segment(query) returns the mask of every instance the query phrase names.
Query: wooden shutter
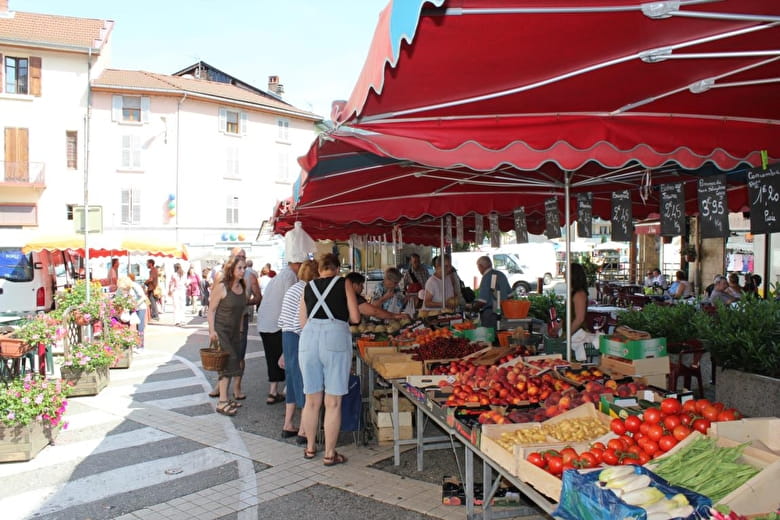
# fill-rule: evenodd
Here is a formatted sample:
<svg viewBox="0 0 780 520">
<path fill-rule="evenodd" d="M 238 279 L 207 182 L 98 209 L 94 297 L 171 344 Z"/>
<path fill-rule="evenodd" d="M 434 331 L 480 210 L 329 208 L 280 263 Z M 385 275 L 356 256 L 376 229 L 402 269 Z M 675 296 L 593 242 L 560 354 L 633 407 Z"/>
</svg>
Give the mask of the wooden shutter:
<svg viewBox="0 0 780 520">
<path fill-rule="evenodd" d="M 122 121 L 123 97 L 120 95 L 113 95 L 112 100 L 112 121 L 118 122 Z"/>
<path fill-rule="evenodd" d="M 225 132 L 226 130 L 227 118 L 227 110 L 224 108 L 220 108 L 219 111 L 218 123 L 220 132 Z"/>
<path fill-rule="evenodd" d="M 141 99 L 141 120 L 144 124 L 149 123 L 150 105 L 150 97 L 144 95 Z"/>
<path fill-rule="evenodd" d="M 0 92 L 4 92 L 4 84 L 3 80 L 4 66 L 3 56 L 1 52 L 0 54 Z"/>
<path fill-rule="evenodd" d="M 28 143 L 28 128 L 5 128 L 4 136 L 5 140 L 5 179 L 23 182 L 29 182 Z"/>
<path fill-rule="evenodd" d="M 42 74 L 41 70 L 42 66 L 42 61 L 40 57 L 29 57 L 30 93 L 30 94 L 34 96 L 40 97 L 42 88 Z"/>
</svg>

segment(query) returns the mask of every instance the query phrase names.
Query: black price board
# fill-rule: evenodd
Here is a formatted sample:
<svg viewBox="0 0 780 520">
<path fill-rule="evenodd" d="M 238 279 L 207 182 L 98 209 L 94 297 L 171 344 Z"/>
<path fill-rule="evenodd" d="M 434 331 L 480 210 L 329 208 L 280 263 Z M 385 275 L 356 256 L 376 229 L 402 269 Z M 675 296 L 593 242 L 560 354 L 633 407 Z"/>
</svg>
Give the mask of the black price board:
<svg viewBox="0 0 780 520">
<path fill-rule="evenodd" d="M 697 183 L 701 233 L 702 238 L 711 238 L 728 237 L 729 233 L 728 212 L 726 184 L 726 174 L 704 177 L 700 177 Z"/>
<path fill-rule="evenodd" d="M 514 210 L 514 226 L 516 237 L 516 243 L 528 243 L 528 235 L 527 224 L 525 214 L 524 207 L 521 207 Z"/>
<path fill-rule="evenodd" d="M 684 233 L 685 227 L 685 196 L 683 183 L 672 183 L 660 185 L 660 214 L 661 236 L 680 236 Z"/>
<path fill-rule="evenodd" d="M 577 209 L 577 220 L 578 224 L 577 229 L 578 233 L 578 237 L 588 238 L 592 238 L 592 193 L 581 193 L 577 195 L 578 204 Z"/>
<path fill-rule="evenodd" d="M 634 229 L 632 218 L 632 206 L 630 192 L 627 190 L 612 193 L 612 211 L 611 216 L 612 240 L 622 242 L 630 241 L 632 237 Z"/>
<path fill-rule="evenodd" d="M 558 206 L 557 199 L 554 197 L 545 201 L 545 213 L 546 229 L 545 234 L 548 239 L 557 238 L 561 238 L 560 214 Z"/>
<path fill-rule="evenodd" d="M 764 234 L 780 232 L 780 163 L 769 166 L 766 170 L 759 168 L 750 170 L 747 175 L 750 199 L 750 229 L 752 234 Z"/>
<path fill-rule="evenodd" d="M 474 233 L 474 242 L 480 247 L 483 243 L 484 238 L 483 223 L 483 216 L 481 215 L 475 214 Z"/>
</svg>

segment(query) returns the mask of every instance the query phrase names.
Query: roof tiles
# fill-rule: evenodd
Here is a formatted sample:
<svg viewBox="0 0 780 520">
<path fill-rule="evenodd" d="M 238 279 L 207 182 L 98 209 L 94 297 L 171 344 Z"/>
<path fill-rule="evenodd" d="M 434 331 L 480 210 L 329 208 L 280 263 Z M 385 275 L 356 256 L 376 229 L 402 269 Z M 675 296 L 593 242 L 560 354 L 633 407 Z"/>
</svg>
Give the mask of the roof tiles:
<svg viewBox="0 0 780 520">
<path fill-rule="evenodd" d="M 13 12 L 11 17 L 0 17 L 0 39 L 7 40 L 17 40 L 19 44 L 49 46 L 80 47 L 85 52 L 89 49 L 100 49 L 107 40 L 111 31 L 114 22 L 110 20 L 95 19 L 22 12 Z"/>
</svg>

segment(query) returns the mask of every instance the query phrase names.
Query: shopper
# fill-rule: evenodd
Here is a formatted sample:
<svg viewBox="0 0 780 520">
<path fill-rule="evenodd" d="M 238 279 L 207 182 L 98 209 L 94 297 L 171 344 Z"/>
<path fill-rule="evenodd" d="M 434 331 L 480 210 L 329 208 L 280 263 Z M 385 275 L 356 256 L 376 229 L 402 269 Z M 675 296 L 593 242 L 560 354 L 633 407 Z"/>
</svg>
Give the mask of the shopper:
<svg viewBox="0 0 780 520">
<path fill-rule="evenodd" d="M 108 273 L 107 282 L 109 292 L 114 293 L 117 289 L 118 278 L 119 258 L 112 258 L 110 268 Z"/>
<path fill-rule="evenodd" d="M 157 303 L 157 299 L 155 295 L 158 291 L 157 291 L 159 279 L 158 272 L 154 260 L 150 258 L 147 260 L 146 264 L 149 271 L 149 276 L 144 283 L 146 291 L 146 294 L 149 300 L 150 319 L 154 321 L 159 320 L 159 313 Z"/>
<path fill-rule="evenodd" d="M 117 283 L 117 293 L 126 297 L 132 302 L 138 321 L 136 325 L 139 334 L 140 340 L 139 344 L 136 348 L 136 352 L 143 351 L 144 345 L 144 335 L 146 322 L 147 304 L 147 299 L 145 290 L 137 283 L 133 281 L 130 277 L 120 277 Z"/>
<path fill-rule="evenodd" d="M 350 272 L 344 277 L 350 281 L 356 294 L 358 304 L 358 308 L 361 316 L 373 317 L 386 320 L 398 320 L 411 317 L 405 313 L 392 313 L 371 304 L 361 294 L 364 288 L 365 278 L 362 274 L 355 272 Z"/>
<path fill-rule="evenodd" d="M 172 298 L 174 317 L 174 324 L 177 326 L 184 326 L 185 318 L 186 288 L 186 278 L 182 267 L 180 263 L 174 263 L 174 271 L 168 286 L 168 296 Z"/>
<path fill-rule="evenodd" d="M 186 292 L 188 303 L 192 308 L 191 310 L 193 315 L 198 314 L 198 310 L 200 298 L 200 279 L 195 271 L 194 267 L 190 266 L 187 272 L 186 281 Z"/>
</svg>

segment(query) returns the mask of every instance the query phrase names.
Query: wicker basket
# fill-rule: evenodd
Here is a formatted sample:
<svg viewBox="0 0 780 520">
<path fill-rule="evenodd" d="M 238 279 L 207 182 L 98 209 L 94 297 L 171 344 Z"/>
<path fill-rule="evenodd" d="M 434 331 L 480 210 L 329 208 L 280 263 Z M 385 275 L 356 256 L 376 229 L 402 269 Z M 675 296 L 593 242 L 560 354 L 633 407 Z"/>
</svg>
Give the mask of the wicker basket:
<svg viewBox="0 0 780 520">
<path fill-rule="evenodd" d="M 230 354 L 222 349 L 218 341 L 213 339 L 208 348 L 204 348 L 200 349 L 201 364 L 205 370 L 218 372 L 223 370 Z"/>
</svg>

